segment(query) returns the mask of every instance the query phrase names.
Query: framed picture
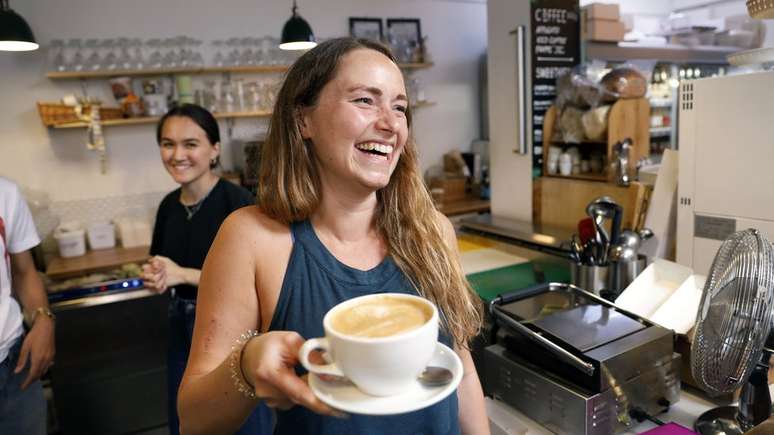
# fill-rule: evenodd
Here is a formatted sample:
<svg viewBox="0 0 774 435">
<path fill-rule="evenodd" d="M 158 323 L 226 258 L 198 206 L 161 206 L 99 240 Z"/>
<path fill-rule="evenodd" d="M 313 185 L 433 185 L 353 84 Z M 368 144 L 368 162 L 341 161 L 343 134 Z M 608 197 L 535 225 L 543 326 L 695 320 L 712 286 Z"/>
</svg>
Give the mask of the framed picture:
<svg viewBox="0 0 774 435">
<path fill-rule="evenodd" d="M 360 38 L 382 42 L 383 38 L 382 18 L 370 18 L 350 17 L 349 20 L 350 36 Z"/>
<path fill-rule="evenodd" d="M 387 29 L 388 41 L 394 53 L 400 62 L 422 62 L 422 38 L 420 20 L 412 18 L 397 18 L 395 19 L 387 19 Z"/>
</svg>

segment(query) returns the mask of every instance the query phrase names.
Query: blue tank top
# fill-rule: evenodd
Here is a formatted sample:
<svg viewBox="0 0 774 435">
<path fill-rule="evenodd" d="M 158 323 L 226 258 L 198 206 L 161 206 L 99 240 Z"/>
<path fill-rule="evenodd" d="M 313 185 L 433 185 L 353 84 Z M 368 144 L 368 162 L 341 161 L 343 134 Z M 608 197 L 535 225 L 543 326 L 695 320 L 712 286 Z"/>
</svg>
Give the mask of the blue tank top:
<svg viewBox="0 0 774 435">
<path fill-rule="evenodd" d="M 307 220 L 291 224 L 291 231 L 294 243 L 276 308 L 269 330 L 294 330 L 306 339 L 325 336 L 321 321 L 328 310 L 342 301 L 367 294 L 388 292 L 417 293 L 404 274 L 389 256 L 373 269 L 366 271 L 357 270 L 338 261 L 324 246 L 315 233 L 310 222 Z M 419 411 L 390 416 L 375 416 L 351 415 L 347 420 L 319 415 L 301 406 L 296 406 L 287 411 L 278 411 L 274 435 L 320 434 L 325 435 L 415 435 L 451 435 L 460 433 L 456 391 L 437 404 Z M 441 332 L 439 340 L 447 345 L 451 342 L 448 335 Z M 300 365 L 296 372 L 302 375 L 305 371 Z"/>
</svg>

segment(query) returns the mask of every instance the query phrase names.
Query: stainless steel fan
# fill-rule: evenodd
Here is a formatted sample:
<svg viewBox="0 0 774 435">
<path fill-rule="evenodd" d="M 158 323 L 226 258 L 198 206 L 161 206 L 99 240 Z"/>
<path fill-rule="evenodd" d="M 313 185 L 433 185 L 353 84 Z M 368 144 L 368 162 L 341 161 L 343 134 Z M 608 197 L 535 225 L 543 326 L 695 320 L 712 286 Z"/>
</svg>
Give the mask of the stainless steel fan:
<svg viewBox="0 0 774 435">
<path fill-rule="evenodd" d="M 767 378 L 768 361 L 774 347 L 774 337 L 772 327 L 774 300 L 774 248 L 757 230 L 749 229 L 734 234 L 724 241 L 714 260 L 703 293 L 697 316 L 691 356 L 693 376 L 703 389 L 712 395 L 732 392 L 744 384 L 739 407 L 729 406 L 711 409 L 698 418 L 695 424 L 696 431 L 703 435 L 727 434 L 741 434 L 771 416 L 771 399 L 769 394 Z"/>
</svg>

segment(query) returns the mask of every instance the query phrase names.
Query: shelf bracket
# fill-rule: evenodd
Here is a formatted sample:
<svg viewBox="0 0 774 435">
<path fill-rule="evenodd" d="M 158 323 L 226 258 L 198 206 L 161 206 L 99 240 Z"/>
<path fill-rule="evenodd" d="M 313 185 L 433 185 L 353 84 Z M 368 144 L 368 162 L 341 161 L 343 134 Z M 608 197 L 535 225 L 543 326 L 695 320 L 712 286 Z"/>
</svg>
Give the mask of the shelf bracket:
<svg viewBox="0 0 774 435">
<path fill-rule="evenodd" d="M 226 118 L 225 121 L 226 121 L 227 131 L 227 136 L 229 139 L 233 139 L 233 131 L 235 122 L 234 118 Z"/>
<path fill-rule="evenodd" d="M 81 78 L 80 77 L 79 82 L 81 89 L 82 94 L 84 98 L 88 98 L 88 94 L 87 79 L 85 78 Z"/>
</svg>

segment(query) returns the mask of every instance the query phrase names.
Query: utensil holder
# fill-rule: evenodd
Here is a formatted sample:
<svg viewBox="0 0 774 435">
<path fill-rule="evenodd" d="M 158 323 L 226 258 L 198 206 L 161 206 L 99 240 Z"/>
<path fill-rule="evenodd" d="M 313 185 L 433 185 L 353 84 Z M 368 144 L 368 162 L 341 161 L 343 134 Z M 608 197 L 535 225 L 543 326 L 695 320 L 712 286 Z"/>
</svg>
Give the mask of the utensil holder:
<svg viewBox="0 0 774 435">
<path fill-rule="evenodd" d="M 614 298 L 616 297 L 631 284 L 638 275 L 644 270 L 647 265 L 647 256 L 638 253 L 636 260 L 610 262 L 610 271 L 607 277 L 606 289 L 610 291 Z"/>
<path fill-rule="evenodd" d="M 595 266 L 573 263 L 571 267 L 571 280 L 572 284 L 582 289 L 597 295 L 606 290 L 608 287 L 609 266 Z"/>
</svg>

